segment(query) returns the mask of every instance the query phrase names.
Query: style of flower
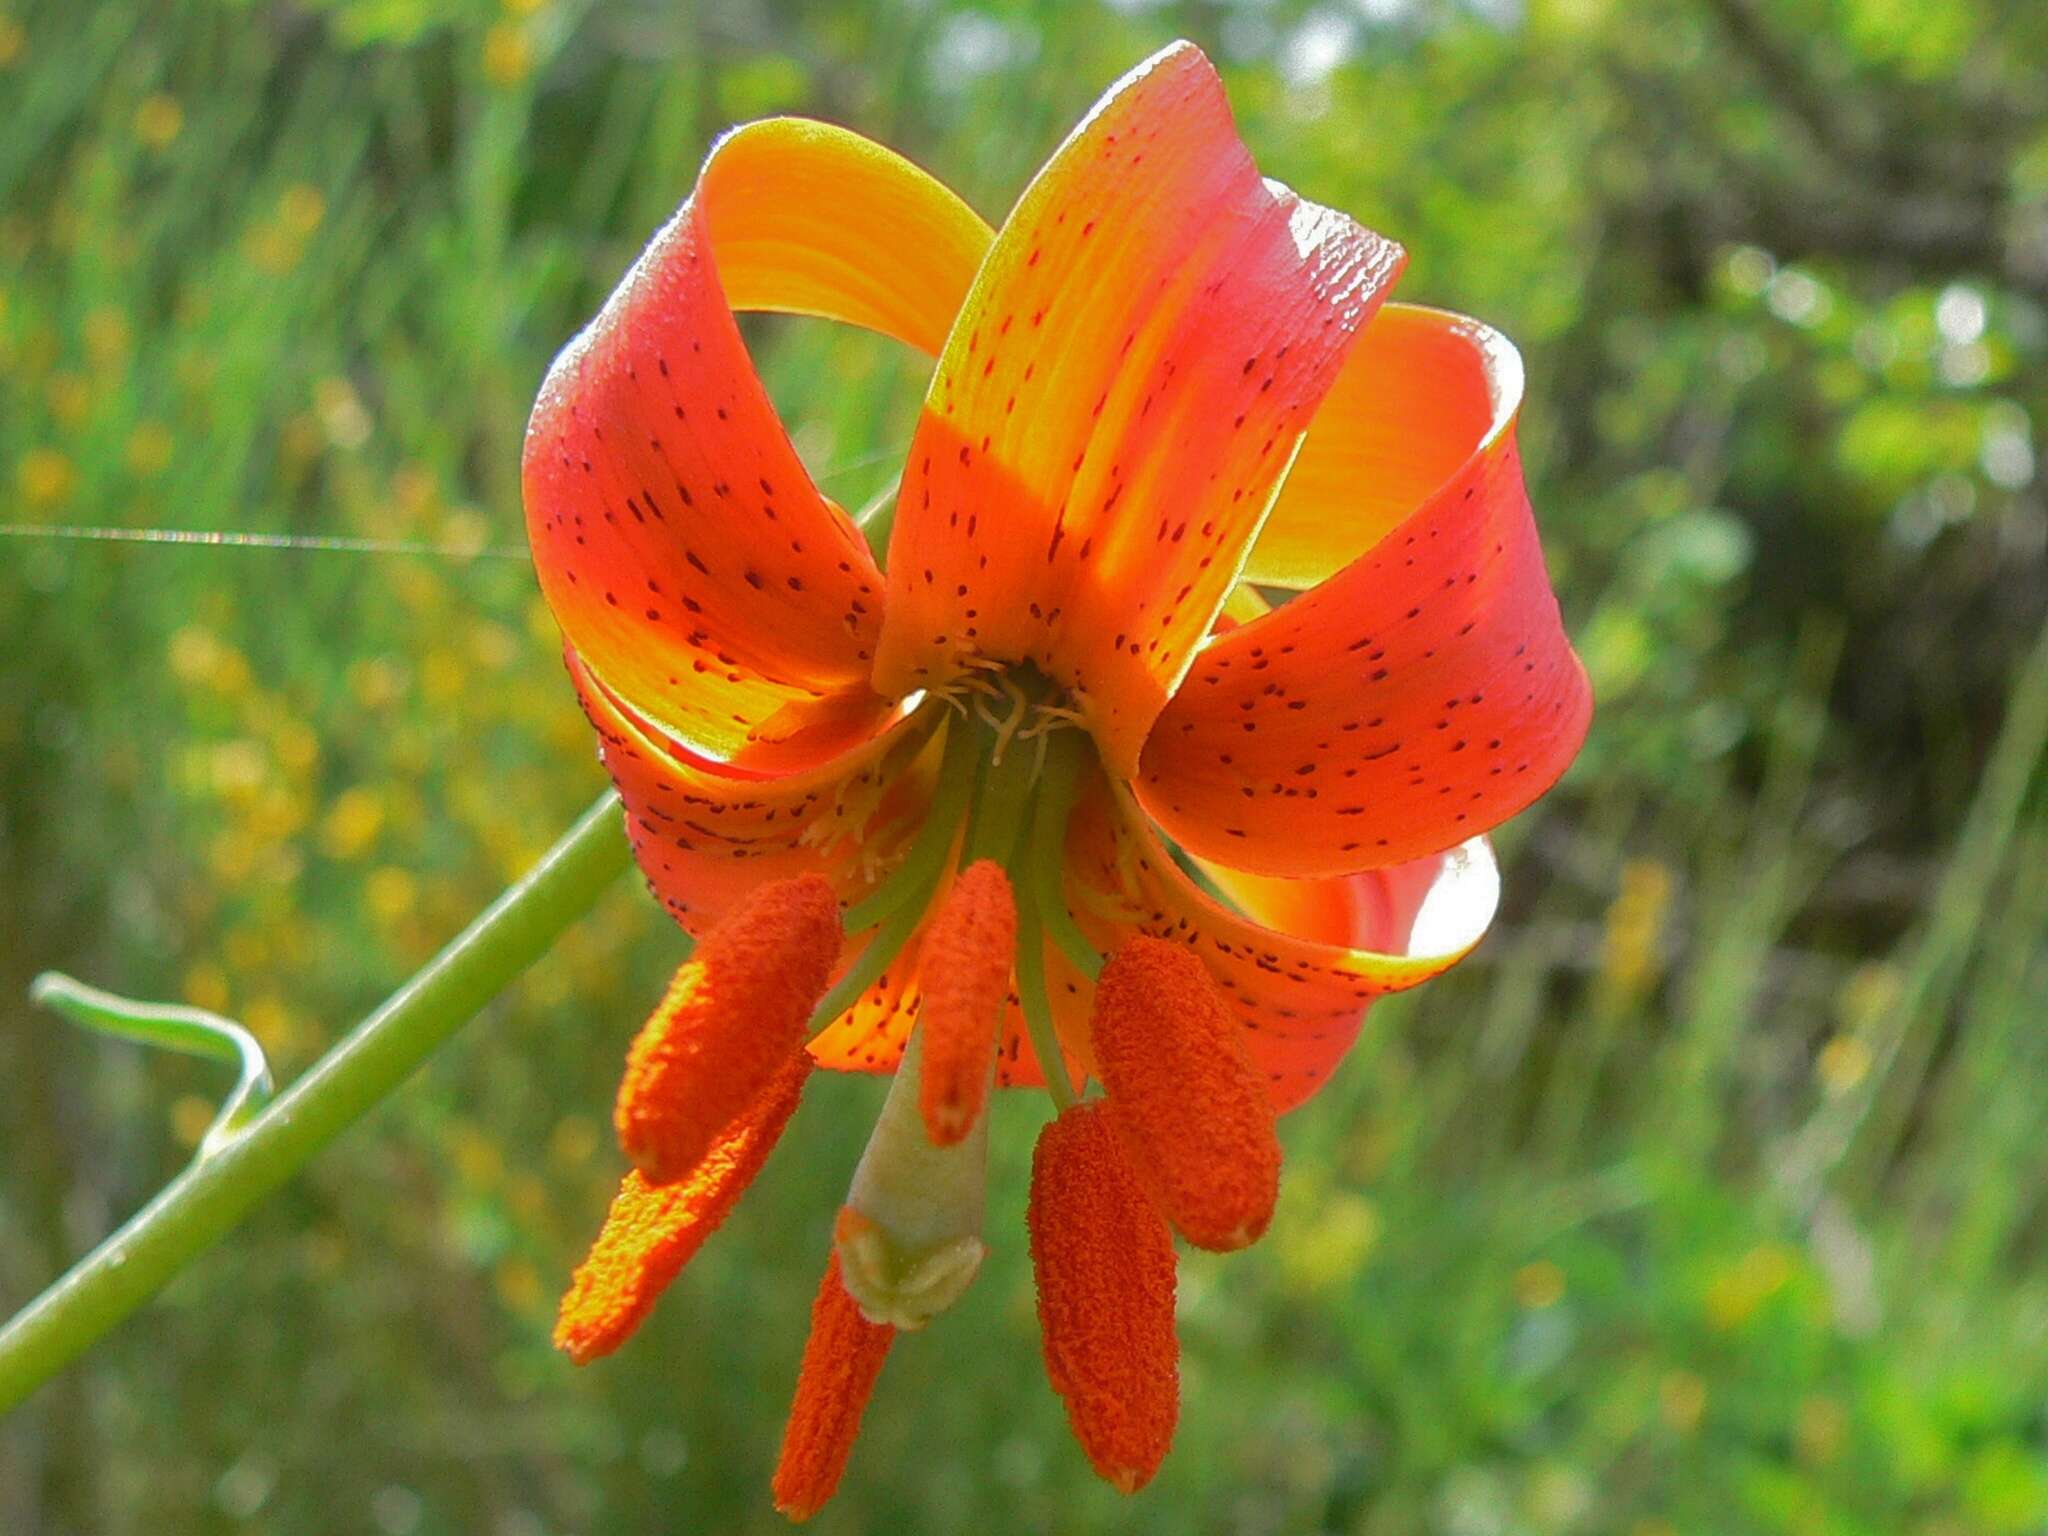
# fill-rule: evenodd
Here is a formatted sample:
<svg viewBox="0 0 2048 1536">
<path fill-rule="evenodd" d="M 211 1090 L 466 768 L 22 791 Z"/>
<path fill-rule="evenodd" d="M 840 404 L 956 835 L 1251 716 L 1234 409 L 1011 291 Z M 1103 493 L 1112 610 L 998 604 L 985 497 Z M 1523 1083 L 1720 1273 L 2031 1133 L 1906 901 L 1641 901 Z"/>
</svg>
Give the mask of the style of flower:
<svg viewBox="0 0 2048 1536">
<path fill-rule="evenodd" d="M 693 194 L 547 376 L 525 441 L 524 486 L 534 561 L 651 889 L 700 943 L 631 1049 L 615 1117 L 632 1169 L 562 1307 L 556 1341 L 580 1363 L 617 1347 L 730 1209 L 774 1146 L 814 1066 L 896 1075 L 837 1222 L 773 1492 L 800 1519 L 830 1498 L 891 1341 L 949 1307 L 979 1267 L 990 1085 L 1045 1085 L 1056 1108 L 1035 1155 L 1028 1221 L 1048 1374 L 1096 1471 L 1128 1492 L 1154 1475 L 1178 1414 L 1174 1236 L 1219 1251 L 1253 1242 L 1271 1219 L 1281 1162 L 1274 1120 L 1324 1083 L 1374 998 L 1439 974 L 1476 944 L 1494 912 L 1499 878 L 1484 834 L 1547 790 L 1583 741 L 1591 700 L 1547 579 L 1513 438 L 1522 370 L 1508 342 L 1472 319 L 1384 301 L 1405 257 L 1398 245 L 1259 176 L 1204 55 L 1180 43 L 1119 81 L 1041 170 L 998 233 L 916 166 L 845 130 L 795 119 L 748 124 L 717 144 Z M 814 486 L 751 365 L 736 311 L 816 315 L 873 329 L 938 357 L 878 565 L 861 528 Z"/>
</svg>

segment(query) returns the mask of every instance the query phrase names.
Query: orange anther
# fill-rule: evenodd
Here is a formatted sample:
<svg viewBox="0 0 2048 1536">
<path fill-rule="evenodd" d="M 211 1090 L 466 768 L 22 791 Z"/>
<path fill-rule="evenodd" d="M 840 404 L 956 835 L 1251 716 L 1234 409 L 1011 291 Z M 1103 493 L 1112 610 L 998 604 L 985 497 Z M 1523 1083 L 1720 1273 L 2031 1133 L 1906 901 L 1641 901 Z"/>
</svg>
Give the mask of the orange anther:
<svg viewBox="0 0 2048 1536">
<path fill-rule="evenodd" d="M 952 1145 L 963 1139 L 985 1106 L 992 1078 L 999 1012 L 1007 1000 L 1016 949 L 1017 913 L 1010 882 L 1000 864 L 981 859 L 964 870 L 926 927 L 921 953 L 922 999 L 917 1023 L 923 1037 L 919 1103 L 928 1138 L 936 1145 Z"/>
<path fill-rule="evenodd" d="M 633 1042 L 616 1104 L 615 1121 L 623 1148 L 652 1185 L 661 1185 L 685 1176 L 700 1163 L 719 1132 L 746 1109 L 807 1036 L 810 1013 L 825 991 L 843 936 L 838 905 L 829 883 L 815 874 L 761 885 L 701 943 L 692 958 L 679 969 L 665 998 Z"/>
<path fill-rule="evenodd" d="M 1098 1474 L 1127 1494 L 1151 1480 L 1170 1446 L 1178 1417 L 1178 1344 L 1175 1329 L 1175 1257 L 1171 1232 L 1149 1199 L 1110 1126 L 1102 1100 L 1071 1106 L 1045 1127 L 1035 1149 L 1027 1219 L 1048 1379 L 1065 1402 L 1072 1431 Z"/>
<path fill-rule="evenodd" d="M 791 1052 L 769 1088 L 745 1113 L 728 1125 L 689 1176 L 666 1185 L 651 1186 L 637 1169 L 627 1173 L 597 1239 L 561 1303 L 553 1341 L 579 1365 L 608 1354 L 632 1335 L 659 1297 L 731 1211 L 768 1157 L 795 1109 L 812 1063 L 801 1048 Z"/>
<path fill-rule="evenodd" d="M 772 1486 L 776 1508 L 794 1521 L 808 1520 L 832 1497 L 844 1472 L 865 1408 L 897 1330 L 868 1322 L 844 1287 L 836 1251 L 828 1262 L 816 1301 L 791 1412 Z"/>
<path fill-rule="evenodd" d="M 1106 966 L 1097 984 L 1091 1028 L 1098 1072 L 1108 1092 L 1109 1116 L 1144 1182 L 1176 1229 L 1197 1247 L 1221 1251 L 1247 1246 L 1266 1230 L 1277 1198 L 1281 1154 L 1272 1103 L 1242 1041 L 1241 1025 L 1198 957 L 1184 946 L 1140 934 L 1127 941 Z"/>
</svg>

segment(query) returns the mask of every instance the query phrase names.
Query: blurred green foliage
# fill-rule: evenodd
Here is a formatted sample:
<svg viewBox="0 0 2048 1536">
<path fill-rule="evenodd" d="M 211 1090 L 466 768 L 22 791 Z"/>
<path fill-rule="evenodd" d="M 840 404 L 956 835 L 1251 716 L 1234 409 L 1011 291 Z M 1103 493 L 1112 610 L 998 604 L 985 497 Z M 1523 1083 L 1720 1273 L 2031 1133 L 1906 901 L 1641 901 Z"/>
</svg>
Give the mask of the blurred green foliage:
<svg viewBox="0 0 2048 1536">
<path fill-rule="evenodd" d="M 1602 699 L 1592 744 L 1565 786 L 1507 835 L 1508 910 L 1483 951 L 1448 980 L 1383 1006 L 1336 1086 L 1289 1123 L 1290 1183 L 1271 1238 L 1246 1255 L 1183 1267 L 1186 1410 L 1177 1453 L 1130 1504 L 1091 1479 L 1039 1371 L 1020 1213 L 1036 1100 L 1001 1104 L 989 1267 L 961 1310 L 892 1358 L 829 1529 L 1408 1533 L 2030 1533 L 2048 1528 L 2048 1097 L 2043 438 L 2048 369 L 2048 10 L 1987 0 L 1135 0 L 1104 10 L 1072 0 L 331 1 L 0 2 L 0 507 L 0 1040 L 0 1313 L 22 1303 L 166 1178 L 204 1128 L 217 1085 L 205 1067 L 73 1035 L 20 1001 L 41 966 L 234 1013 L 295 1073 L 540 851 L 601 782 L 521 549 L 516 445 L 540 370 L 688 188 L 705 146 L 731 120 L 790 110 L 842 120 L 915 155 L 995 217 L 1096 91 L 1161 41 L 1189 34 L 1217 57 L 1264 169 L 1408 243 L 1405 296 L 1477 312 L 1513 334 L 1530 360 L 1529 459 L 1555 577 Z M 621 1049 L 677 951 L 652 904 L 625 888 L 398 1098 L 151 1309 L 0 1428 L 0 1528 L 10 1533 L 259 1530 L 489 1534 L 776 1529 L 764 1491 L 832 1211 L 879 1098 L 872 1081 L 822 1081 L 762 1184 L 628 1352 L 578 1373 L 548 1348 L 552 1304 L 619 1171 L 604 1120 Z M 827 491 L 855 505 L 887 480 L 922 384 L 914 359 L 816 323 L 753 327 L 775 393 Z M 371 541 L 385 552 L 151 546 L 22 535 L 38 525 L 220 528 Z"/>
</svg>

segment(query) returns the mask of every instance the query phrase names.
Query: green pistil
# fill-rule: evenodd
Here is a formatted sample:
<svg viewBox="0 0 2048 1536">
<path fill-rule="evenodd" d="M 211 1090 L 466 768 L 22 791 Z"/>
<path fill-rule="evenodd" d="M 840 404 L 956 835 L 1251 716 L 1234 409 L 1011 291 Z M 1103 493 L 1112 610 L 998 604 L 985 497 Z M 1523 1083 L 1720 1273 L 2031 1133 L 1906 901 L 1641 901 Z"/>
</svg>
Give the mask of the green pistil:
<svg viewBox="0 0 2048 1536">
<path fill-rule="evenodd" d="M 1041 914 L 1046 931 L 1069 961 L 1092 982 L 1099 974 L 1104 962 L 1072 918 L 1065 896 L 1065 849 L 1068 825 L 1082 781 L 1088 753 L 1088 739 L 1079 731 L 1058 731 L 1048 743 L 1046 763 L 1027 849 L 1025 874 L 1031 901 Z"/>
<path fill-rule="evenodd" d="M 886 970 L 923 919 L 929 894 L 927 889 L 924 900 L 905 901 L 884 919 L 866 946 L 839 982 L 829 989 L 812 1014 L 810 1028 L 814 1035 L 855 1004 Z"/>
<path fill-rule="evenodd" d="M 1065 1060 L 1052 1022 L 1043 959 L 1043 925 L 1038 902 L 1027 897 L 1018 907 L 1018 951 L 1016 967 L 1020 1005 L 1047 1088 L 1057 1110 L 1064 1111 L 1076 1101 L 1076 1093 L 1066 1071 Z"/>
<path fill-rule="evenodd" d="M 1089 738 L 1080 730 L 1053 726 L 1042 740 L 1015 730 L 1047 690 L 1041 679 L 1029 677 L 1003 685 L 1019 712 L 999 727 L 976 710 L 948 722 L 934 794 L 923 828 L 901 866 L 844 916 L 848 932 L 874 931 L 848 973 L 823 998 L 813 1013 L 812 1030 L 822 1029 L 855 1004 L 879 979 L 921 925 L 957 854 L 960 867 L 988 858 L 1008 870 L 1018 906 L 1017 985 L 1025 1024 L 1055 1106 L 1064 1110 L 1077 1098 L 1053 1024 L 1044 965 L 1044 943 L 1049 937 L 1078 971 L 1093 981 L 1103 961 L 1078 927 L 1066 903 L 1063 860 L 1068 825 L 1091 758 Z M 935 699 L 926 708 L 946 708 Z"/>
<path fill-rule="evenodd" d="M 844 922 L 847 932 L 858 932 L 876 925 L 914 900 L 920 914 L 950 857 L 961 822 L 983 769 L 988 732 L 974 721 L 957 719 L 946 722 L 947 734 L 933 797 L 923 828 L 904 863 L 868 896 L 845 911 Z M 946 707 L 934 700 L 923 707 L 942 710 Z"/>
<path fill-rule="evenodd" d="M 1048 921 L 1031 869 L 1049 844 L 1055 864 L 1065 831 L 1065 812 L 1054 808 L 1057 819 L 1048 829 L 1047 791 L 1056 787 L 1050 771 L 1054 763 L 1078 762 L 1088 743 L 1079 731 L 1057 730 L 1046 744 L 1046 774 L 1041 774 L 1036 743 L 1011 739 L 1002 762 L 992 765 L 973 833 L 973 856 L 997 858 L 1010 871 L 1018 902 L 1018 941 L 1016 968 L 1020 1006 L 1049 1094 L 1062 1111 L 1075 1101 L 1049 1008 L 1043 958 L 1043 938 Z M 1071 926 L 1062 899 L 1058 916 Z M 1025 847 L 1018 842 L 1028 826 L 1030 834 Z M 1071 803 L 1071 785 L 1064 793 Z"/>
</svg>

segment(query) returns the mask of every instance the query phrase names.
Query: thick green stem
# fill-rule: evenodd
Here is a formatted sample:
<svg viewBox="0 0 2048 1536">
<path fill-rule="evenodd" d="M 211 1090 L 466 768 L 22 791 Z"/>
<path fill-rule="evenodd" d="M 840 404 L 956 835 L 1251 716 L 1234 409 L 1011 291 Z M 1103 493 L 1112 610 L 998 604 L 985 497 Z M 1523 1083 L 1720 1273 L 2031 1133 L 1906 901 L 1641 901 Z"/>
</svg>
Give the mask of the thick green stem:
<svg viewBox="0 0 2048 1536">
<path fill-rule="evenodd" d="M 551 946 L 631 861 L 615 794 L 607 794 L 574 825 L 531 872 L 498 899 L 424 968 L 216 1152 L 186 1168 L 143 1209 L 0 1330 L 0 1414 L 10 1409 L 164 1286 L 184 1265 L 231 1230 L 255 1205 L 289 1179 L 312 1155 L 399 1085 L 423 1060 Z"/>
</svg>

